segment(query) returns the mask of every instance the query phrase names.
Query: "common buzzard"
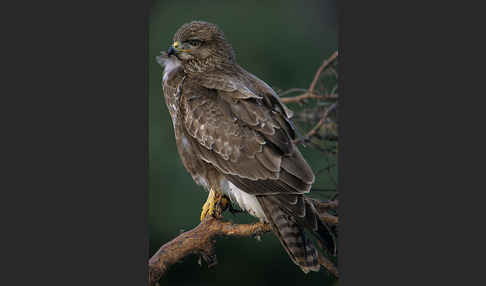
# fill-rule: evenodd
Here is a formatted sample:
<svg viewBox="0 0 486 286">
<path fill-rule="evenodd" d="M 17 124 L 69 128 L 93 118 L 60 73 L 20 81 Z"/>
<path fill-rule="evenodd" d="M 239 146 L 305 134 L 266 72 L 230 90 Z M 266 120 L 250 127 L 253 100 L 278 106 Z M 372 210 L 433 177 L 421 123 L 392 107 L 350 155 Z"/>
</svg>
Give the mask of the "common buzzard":
<svg viewBox="0 0 486 286">
<path fill-rule="evenodd" d="M 317 249 L 304 233 L 306 229 L 323 244 L 331 255 L 335 252 L 334 236 L 325 223 L 321 221 L 313 204 L 303 195 L 309 192 L 315 178 L 313 172 L 293 142 L 296 136 L 294 128 L 290 120 L 292 113 L 280 100 L 276 93 L 264 82 L 238 65 L 233 48 L 226 40 L 221 29 L 213 24 L 201 21 L 193 21 L 180 27 L 173 37 L 173 44 L 165 55 L 157 59 L 164 66 L 163 87 L 166 104 L 171 115 L 179 154 L 185 167 L 195 181 L 210 192 L 201 214 L 201 220 L 214 213 L 216 208 L 229 199 L 243 210 L 269 224 L 292 260 L 306 273 L 320 270 Z"/>
</svg>

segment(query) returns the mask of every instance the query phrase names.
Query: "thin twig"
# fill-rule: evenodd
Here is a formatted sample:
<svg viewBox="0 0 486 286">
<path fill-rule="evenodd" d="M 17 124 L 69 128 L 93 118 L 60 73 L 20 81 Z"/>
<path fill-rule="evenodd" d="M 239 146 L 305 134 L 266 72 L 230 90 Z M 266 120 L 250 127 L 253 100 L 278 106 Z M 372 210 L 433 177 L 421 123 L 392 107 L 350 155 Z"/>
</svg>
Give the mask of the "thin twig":
<svg viewBox="0 0 486 286">
<path fill-rule="evenodd" d="M 280 93 L 279 96 L 281 97 L 288 94 L 295 92 L 307 92 L 307 89 L 299 88 L 292 88 L 290 89 Z"/>
<path fill-rule="evenodd" d="M 312 201 L 318 212 L 321 213 L 327 212 L 330 209 L 334 209 L 334 210 L 338 208 L 339 202 L 338 200 L 322 201 L 316 200 L 318 199 L 308 198 L 308 200 Z"/>
<path fill-rule="evenodd" d="M 312 82 L 309 88 L 308 92 L 312 93 L 322 71 L 331 63 L 336 59 L 338 55 L 338 51 L 335 51 L 328 59 L 324 60 L 323 64 L 321 65 L 316 73 Z"/>
<path fill-rule="evenodd" d="M 319 95 L 314 93 L 314 89 L 323 70 L 327 67 L 334 61 L 336 60 L 338 55 L 338 51 L 336 51 L 327 59 L 323 61 L 322 65 L 318 69 L 314 76 L 314 78 L 307 90 L 302 89 L 298 88 L 293 88 L 286 91 L 279 95 L 282 96 L 293 92 L 300 91 L 306 91 L 303 94 L 293 97 L 280 98 L 283 103 L 293 103 L 302 101 L 306 99 L 312 99 L 310 98 L 320 99 L 335 98 L 333 93 L 326 95 Z"/>
<path fill-rule="evenodd" d="M 328 213 L 324 213 L 319 216 L 322 221 L 324 221 L 329 224 L 334 225 L 338 225 L 339 223 L 339 218 L 335 216 L 331 215 Z"/>
<path fill-rule="evenodd" d="M 333 103 L 329 108 L 328 107 L 322 117 L 316 125 L 307 133 L 306 137 L 309 138 L 315 134 L 321 127 L 324 123 L 327 118 L 328 114 L 336 107 L 337 103 Z"/>
<path fill-rule="evenodd" d="M 310 98 L 319 99 L 325 99 L 330 98 L 327 96 L 317 95 L 313 93 L 309 92 L 306 92 L 306 93 L 296 96 L 292 97 L 280 98 L 280 100 L 284 103 L 291 103 L 300 102 L 306 99 L 312 99 Z"/>
<path fill-rule="evenodd" d="M 311 137 L 315 135 L 317 131 L 321 128 L 327 118 L 328 114 L 336 107 L 337 103 L 333 103 L 329 108 L 327 108 L 322 117 L 316 125 L 304 136 L 295 140 L 294 141 L 295 144 L 299 144 L 301 142 L 309 140 Z"/>
</svg>

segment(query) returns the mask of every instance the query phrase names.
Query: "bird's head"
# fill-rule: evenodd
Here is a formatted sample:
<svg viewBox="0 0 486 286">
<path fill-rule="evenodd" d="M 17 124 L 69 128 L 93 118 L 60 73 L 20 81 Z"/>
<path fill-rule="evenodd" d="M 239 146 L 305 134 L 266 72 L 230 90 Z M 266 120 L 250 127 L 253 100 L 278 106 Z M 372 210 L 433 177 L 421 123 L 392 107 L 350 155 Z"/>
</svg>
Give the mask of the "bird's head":
<svg viewBox="0 0 486 286">
<path fill-rule="evenodd" d="M 168 56 L 174 56 L 178 58 L 186 68 L 192 71 L 201 72 L 209 69 L 219 64 L 227 63 L 232 64 L 235 60 L 235 54 L 230 44 L 225 39 L 223 31 L 217 25 L 202 21 L 195 21 L 182 25 L 177 31 L 174 36 L 172 45 L 168 51 Z"/>
</svg>

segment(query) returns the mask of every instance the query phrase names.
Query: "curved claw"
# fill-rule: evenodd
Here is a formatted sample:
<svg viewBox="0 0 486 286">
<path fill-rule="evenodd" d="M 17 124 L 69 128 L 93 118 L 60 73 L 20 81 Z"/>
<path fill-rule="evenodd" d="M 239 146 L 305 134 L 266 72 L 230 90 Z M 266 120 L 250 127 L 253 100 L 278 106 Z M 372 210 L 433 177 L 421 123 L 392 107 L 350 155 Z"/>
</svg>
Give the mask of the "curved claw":
<svg viewBox="0 0 486 286">
<path fill-rule="evenodd" d="M 209 193 L 208 197 L 202 208 L 202 211 L 200 216 L 200 220 L 203 221 L 208 215 L 212 215 L 214 214 L 215 202 L 215 190 L 214 192 L 212 188 Z"/>
<path fill-rule="evenodd" d="M 207 216 L 220 217 L 223 211 L 227 209 L 230 204 L 230 200 L 225 196 L 220 193 L 215 191 L 211 188 L 207 199 L 205 203 L 202 208 L 202 211 L 200 216 L 200 220 L 203 221 Z"/>
</svg>

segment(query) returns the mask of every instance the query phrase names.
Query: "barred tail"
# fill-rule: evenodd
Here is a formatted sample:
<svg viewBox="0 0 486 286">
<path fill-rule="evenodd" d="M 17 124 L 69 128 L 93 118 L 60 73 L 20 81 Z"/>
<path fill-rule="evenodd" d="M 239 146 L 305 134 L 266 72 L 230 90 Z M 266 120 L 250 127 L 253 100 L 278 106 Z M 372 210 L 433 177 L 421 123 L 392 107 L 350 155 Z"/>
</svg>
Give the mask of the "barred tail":
<svg viewBox="0 0 486 286">
<path fill-rule="evenodd" d="M 311 241 L 305 236 L 303 227 L 296 222 L 294 218 L 285 212 L 283 210 L 278 204 L 273 203 L 270 197 L 262 196 L 257 198 L 258 199 L 264 210 L 266 216 L 272 226 L 274 232 L 291 259 L 296 264 L 306 273 L 310 271 L 319 271 L 320 267 L 317 250 Z"/>
</svg>

